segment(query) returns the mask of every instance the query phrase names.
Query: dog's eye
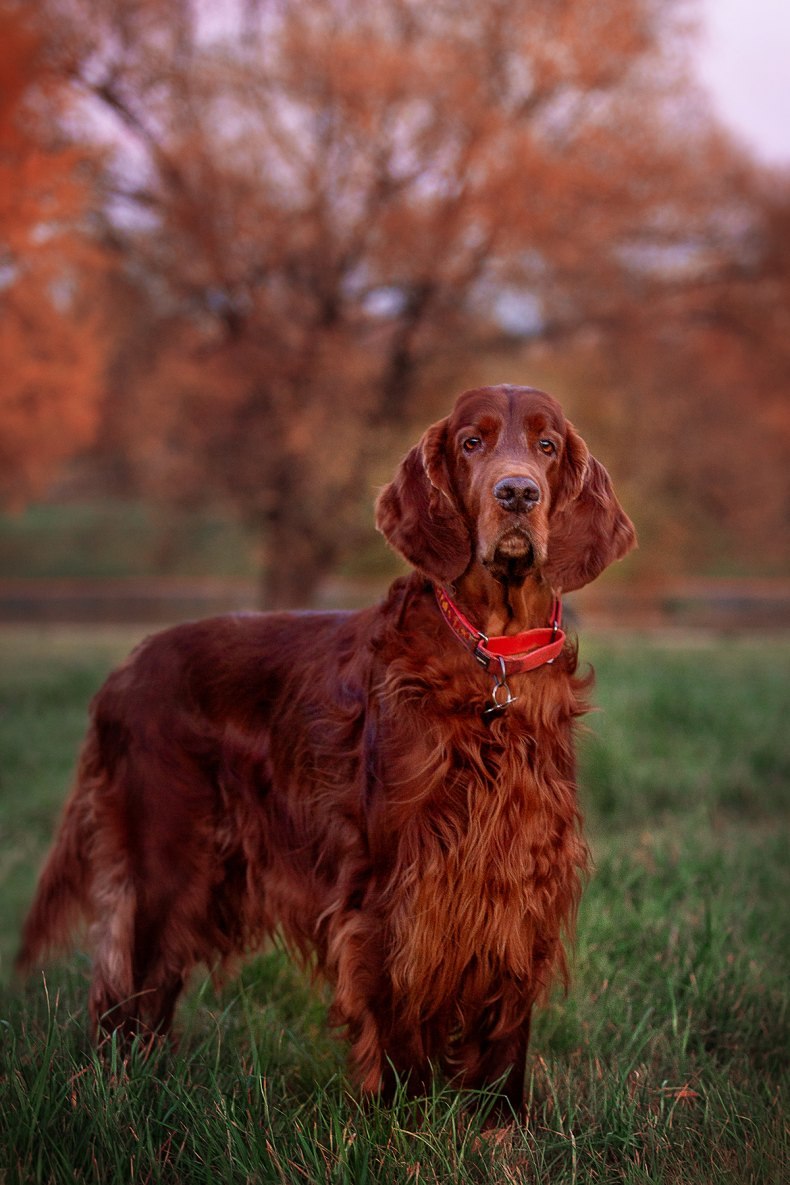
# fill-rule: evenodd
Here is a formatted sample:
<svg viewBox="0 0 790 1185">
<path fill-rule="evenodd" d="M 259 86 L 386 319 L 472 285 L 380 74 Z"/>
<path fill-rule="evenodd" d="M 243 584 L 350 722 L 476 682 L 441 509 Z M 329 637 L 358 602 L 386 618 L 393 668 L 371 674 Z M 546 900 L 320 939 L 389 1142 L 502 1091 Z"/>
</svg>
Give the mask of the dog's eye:
<svg viewBox="0 0 790 1185">
<path fill-rule="evenodd" d="M 482 446 L 482 439 L 478 436 L 471 436 L 464 439 L 462 445 L 463 451 L 468 454 L 475 452 Z"/>
<path fill-rule="evenodd" d="M 550 439 L 542 439 L 538 441 L 538 448 L 547 456 L 553 456 L 557 450 L 555 444 Z"/>
</svg>

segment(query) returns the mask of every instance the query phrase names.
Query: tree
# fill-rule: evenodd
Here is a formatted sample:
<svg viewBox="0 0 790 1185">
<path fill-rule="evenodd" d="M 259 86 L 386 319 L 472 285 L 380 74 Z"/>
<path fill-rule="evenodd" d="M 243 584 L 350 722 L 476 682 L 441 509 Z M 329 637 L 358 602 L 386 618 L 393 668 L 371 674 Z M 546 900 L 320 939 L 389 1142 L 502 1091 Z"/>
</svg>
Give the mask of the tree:
<svg viewBox="0 0 790 1185">
<path fill-rule="evenodd" d="M 717 176 L 729 198 L 720 211 L 737 230 L 728 252 L 712 256 L 690 242 L 674 267 L 649 268 L 633 275 L 633 309 L 605 334 L 591 332 L 532 359 L 533 370 L 558 390 L 567 390 L 571 410 L 584 405 L 586 422 L 618 471 L 618 486 L 639 523 L 642 548 L 637 568 L 653 579 L 683 571 L 737 575 L 783 573 L 788 569 L 787 521 L 790 516 L 790 258 L 790 190 L 787 178 L 760 172 L 724 144 Z"/>
<path fill-rule="evenodd" d="M 0 7 L 0 181 L 0 355 L 3 359 L 3 380 L 0 389 L 0 502 L 15 508 L 44 489 L 59 463 L 90 441 L 96 429 L 104 366 L 100 320 L 86 301 L 86 290 L 100 266 L 100 255 L 80 229 L 90 195 L 85 173 L 90 163 L 88 154 L 52 132 L 49 115 L 58 85 L 43 36 L 32 27 L 20 6 Z"/>
<path fill-rule="evenodd" d="M 319 576 L 356 537 L 359 491 L 371 489 L 379 456 L 420 404 L 421 418 L 469 365 L 493 325 L 492 306 L 525 291 L 536 300 L 535 327 L 545 338 L 594 324 L 605 334 L 631 312 L 635 272 L 651 254 L 722 246 L 716 216 L 723 200 L 712 171 L 718 148 L 699 112 L 687 127 L 680 116 L 684 81 L 677 53 L 676 5 L 646 0 L 524 0 L 419 2 L 415 0 L 316 0 L 296 5 L 253 0 L 215 10 L 186 0 L 50 0 L 48 11 L 68 49 L 74 94 L 81 97 L 83 126 L 98 130 L 111 153 L 103 195 L 107 236 L 125 260 L 127 282 L 145 290 L 153 329 L 105 410 L 105 431 L 130 458 L 142 484 L 188 500 L 210 493 L 232 505 L 259 532 L 268 560 L 265 599 L 271 605 L 307 602 Z"/>
</svg>

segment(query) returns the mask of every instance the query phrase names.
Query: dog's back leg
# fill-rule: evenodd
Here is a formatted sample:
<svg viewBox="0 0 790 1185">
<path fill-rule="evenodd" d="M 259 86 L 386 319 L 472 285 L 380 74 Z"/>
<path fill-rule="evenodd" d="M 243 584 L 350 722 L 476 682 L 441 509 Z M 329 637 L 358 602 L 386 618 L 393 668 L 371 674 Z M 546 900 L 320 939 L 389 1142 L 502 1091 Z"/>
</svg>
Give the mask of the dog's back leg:
<svg viewBox="0 0 790 1185">
<path fill-rule="evenodd" d="M 112 791 L 97 809 L 98 832 L 94 894 L 96 905 L 94 978 L 90 998 L 91 1017 L 97 1033 L 119 1030 L 126 1035 L 168 1033 L 177 1001 L 189 972 L 201 961 L 211 966 L 224 951 L 211 908 L 223 874 L 216 841 L 216 791 L 205 772 L 183 760 L 176 763 L 166 751 L 131 744 L 116 774 Z"/>
<path fill-rule="evenodd" d="M 136 1036 L 168 1035 L 177 1001 L 183 987 L 185 970 L 182 961 L 170 966 L 163 946 L 166 935 L 158 920 L 147 917 L 145 895 L 130 881 L 113 884 L 109 877 L 99 885 L 101 897 L 100 916 L 94 927 L 95 950 L 89 1008 L 94 1033 L 97 1039 L 117 1031 L 124 1040 Z"/>
</svg>

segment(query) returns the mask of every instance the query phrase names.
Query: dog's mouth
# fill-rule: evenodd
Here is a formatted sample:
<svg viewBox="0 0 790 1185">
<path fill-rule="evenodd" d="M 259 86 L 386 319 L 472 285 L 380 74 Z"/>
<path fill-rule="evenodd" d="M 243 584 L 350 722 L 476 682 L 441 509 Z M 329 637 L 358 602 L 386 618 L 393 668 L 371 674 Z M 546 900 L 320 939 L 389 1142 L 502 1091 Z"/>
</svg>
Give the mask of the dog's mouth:
<svg viewBox="0 0 790 1185">
<path fill-rule="evenodd" d="M 534 560 L 534 553 L 532 541 L 526 530 L 520 527 L 514 527 L 503 534 L 497 542 L 494 555 L 509 559 L 524 559 L 528 555 Z"/>
<path fill-rule="evenodd" d="M 515 527 L 506 531 L 497 541 L 492 554 L 485 564 L 493 576 L 502 583 L 511 584 L 521 584 L 536 563 L 536 554 L 533 542 L 525 530 L 519 527 Z"/>
</svg>

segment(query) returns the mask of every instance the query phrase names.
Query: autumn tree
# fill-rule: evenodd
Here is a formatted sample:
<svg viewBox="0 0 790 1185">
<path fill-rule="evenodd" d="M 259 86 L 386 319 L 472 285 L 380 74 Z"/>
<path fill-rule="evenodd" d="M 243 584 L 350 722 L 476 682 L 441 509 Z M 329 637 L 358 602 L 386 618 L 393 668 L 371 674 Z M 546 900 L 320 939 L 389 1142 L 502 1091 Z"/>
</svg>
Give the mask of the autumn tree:
<svg viewBox="0 0 790 1185">
<path fill-rule="evenodd" d="M 44 490 L 62 460 L 90 441 L 96 431 L 106 358 L 100 317 L 86 295 L 102 268 L 101 252 L 82 230 L 90 195 L 90 155 L 57 132 L 53 112 L 64 113 L 58 101 L 62 82 L 49 56 L 44 34 L 29 21 L 23 6 L 4 4 L 0 8 L 0 322 L 0 356 L 4 362 L 0 392 L 0 502 L 13 508 Z"/>
<path fill-rule="evenodd" d="M 516 314 L 543 338 L 566 337 L 586 325 L 605 333 L 629 314 L 644 260 L 688 248 L 721 251 L 716 146 L 700 113 L 686 103 L 675 5 L 646 0 L 524 0 L 423 2 L 419 0 L 318 0 L 292 5 L 266 0 L 216 6 L 183 0 L 50 0 L 42 8 L 64 47 L 83 125 L 108 152 L 102 208 L 106 237 L 125 262 L 125 277 L 150 312 L 149 333 L 119 347 L 126 362 L 108 394 L 104 430 L 147 488 L 185 499 L 211 495 L 231 505 L 259 534 L 266 560 L 265 600 L 274 605 L 309 601 L 319 575 L 355 540 L 360 491 L 369 503 L 380 457 L 419 404 L 424 419 L 470 371 L 492 325 Z"/>
<path fill-rule="evenodd" d="M 558 349 L 542 346 L 526 351 L 533 374 L 556 388 L 565 389 L 571 412 L 584 410 L 585 423 L 618 470 L 619 486 L 640 523 L 642 547 L 638 570 L 656 580 L 684 571 L 724 575 L 779 574 L 787 571 L 790 504 L 790 188 L 787 177 L 760 171 L 722 142 L 716 175 L 729 199 L 718 210 L 727 223 L 728 249 L 715 252 L 691 237 L 672 261 L 655 257 L 631 274 L 632 308 L 604 333 L 593 329 L 564 341 Z"/>
</svg>

